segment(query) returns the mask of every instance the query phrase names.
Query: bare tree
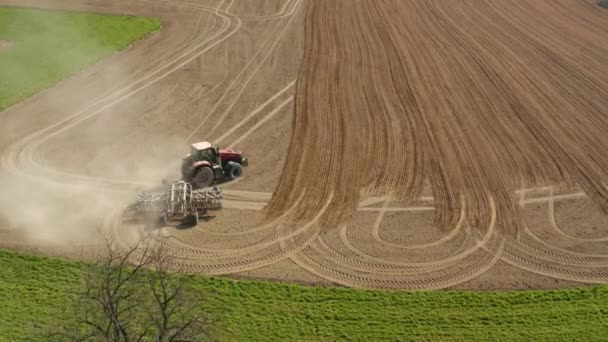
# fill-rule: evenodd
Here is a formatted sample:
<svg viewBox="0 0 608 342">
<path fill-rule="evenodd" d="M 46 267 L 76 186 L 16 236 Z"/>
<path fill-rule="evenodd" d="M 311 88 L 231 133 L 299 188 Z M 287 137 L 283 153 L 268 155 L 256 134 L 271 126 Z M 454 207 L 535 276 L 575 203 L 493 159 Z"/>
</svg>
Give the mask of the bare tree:
<svg viewBox="0 0 608 342">
<path fill-rule="evenodd" d="M 76 310 L 77 327 L 75 333 L 70 335 L 72 339 L 84 341 L 156 341 L 160 342 L 181 341 L 198 341 L 210 339 L 211 323 L 205 312 L 203 298 L 200 292 L 192 289 L 193 276 L 182 273 L 169 273 L 172 262 L 163 244 L 138 244 L 129 248 L 119 248 L 110 240 L 106 240 L 106 251 L 95 263 L 90 266 L 84 277 L 82 292 L 78 294 L 78 304 Z"/>
<path fill-rule="evenodd" d="M 202 297 L 200 292 L 191 290 L 192 280 L 192 275 L 182 273 L 178 275 L 167 273 L 172 261 L 163 244 L 153 250 L 152 256 L 154 271 L 147 274 L 148 288 L 154 299 L 149 312 L 149 320 L 153 323 L 154 337 L 157 342 L 187 341 L 198 340 L 210 337 L 210 323 L 206 315 L 201 310 Z"/>
</svg>

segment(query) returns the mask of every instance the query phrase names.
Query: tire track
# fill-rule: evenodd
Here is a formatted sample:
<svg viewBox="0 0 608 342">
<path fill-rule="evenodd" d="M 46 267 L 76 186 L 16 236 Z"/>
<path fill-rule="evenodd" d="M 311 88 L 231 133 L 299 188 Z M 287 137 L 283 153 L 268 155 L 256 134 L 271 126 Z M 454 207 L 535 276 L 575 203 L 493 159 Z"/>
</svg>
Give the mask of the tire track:
<svg viewBox="0 0 608 342">
<path fill-rule="evenodd" d="M 387 199 L 384 204 L 376 221 L 372 228 L 372 235 L 376 241 L 388 247 L 404 249 L 425 249 L 439 246 L 455 238 L 462 230 L 466 216 L 466 204 L 462 204 L 461 209 L 460 218 L 455 227 L 450 233 L 435 241 L 427 243 L 415 245 L 402 245 L 389 242 L 382 239 L 379 232 L 383 217 L 386 212 L 389 201 Z M 463 203 L 464 199 L 462 199 Z"/>
<path fill-rule="evenodd" d="M 320 231 L 317 221 L 320 215 L 304 225 L 297 227 L 292 224 L 278 229 L 274 235 L 261 241 L 251 242 L 246 246 L 240 248 L 230 249 L 196 248 L 186 244 L 175 244 L 175 240 L 169 240 L 166 247 L 176 261 L 172 266 L 191 271 L 203 272 L 207 274 L 227 274 L 241 272 L 269 265 L 286 258 L 308 246 L 317 236 Z M 120 230 L 120 224 L 116 218 L 109 221 L 105 229 L 113 231 L 115 235 L 121 237 Z M 121 238 L 120 243 L 124 246 L 129 246 L 129 243 Z M 329 206 L 330 201 L 327 201 L 325 208 Z M 282 248 L 278 248 L 278 244 L 282 244 Z M 289 244 L 285 243 L 289 240 Z"/>
<path fill-rule="evenodd" d="M 215 140 L 219 144 L 236 131 L 243 126 L 250 120 L 254 117 L 259 114 L 269 106 L 269 105 L 274 103 L 274 101 L 282 97 L 284 94 L 289 93 L 293 90 L 293 85 L 295 84 L 295 80 L 286 86 L 257 108 L 251 112 L 247 115 L 240 121 L 222 135 Z M 229 145 L 233 146 L 237 144 L 237 142 L 234 142 Z M 277 110 L 276 108 L 281 108 L 281 105 L 280 105 L 274 109 Z M 291 99 L 292 95 L 288 98 Z M 271 114 L 267 114 L 268 117 Z"/>
<path fill-rule="evenodd" d="M 585 243 L 603 243 L 608 242 L 608 237 L 600 238 L 582 238 L 570 235 L 563 231 L 557 222 L 555 216 L 555 201 L 553 196 L 553 192 L 551 192 L 550 197 L 548 201 L 548 219 L 554 231 L 564 238 L 578 242 Z"/>
<path fill-rule="evenodd" d="M 310 245 L 310 249 L 319 257 L 334 265 L 334 268 L 346 270 L 347 269 L 356 272 L 361 272 L 372 275 L 388 276 L 393 277 L 406 276 L 413 277 L 417 276 L 422 278 L 433 272 L 437 273 L 442 272 L 447 272 L 451 269 L 455 268 L 464 267 L 470 264 L 483 259 L 479 257 L 480 254 L 485 256 L 489 253 L 492 254 L 497 252 L 496 250 L 489 252 L 482 248 L 476 250 L 477 253 L 456 252 L 454 256 L 439 261 L 426 264 L 386 262 L 374 262 L 366 260 L 362 260 L 349 257 L 333 249 L 323 242 L 318 240 Z M 489 245 L 492 246 L 496 239 L 490 241 Z"/>
<path fill-rule="evenodd" d="M 353 272 L 343 269 L 336 265 L 328 266 L 323 260 L 319 261 L 309 251 L 305 250 L 290 257 L 293 261 L 301 267 L 318 276 L 348 287 L 379 289 L 415 289 L 419 290 L 424 289 L 441 289 L 450 287 L 473 279 L 486 272 L 496 264 L 500 259 L 502 255 L 503 245 L 499 242 L 494 253 L 487 253 L 487 257 L 480 261 L 475 263 L 470 267 L 462 269 L 456 269 L 452 268 L 449 272 L 428 273 L 424 273 L 415 277 L 409 277 L 381 276 L 377 274 L 370 275 L 363 272 Z"/>
<path fill-rule="evenodd" d="M 505 249 L 502 260 L 512 266 L 538 274 L 554 278 L 578 282 L 595 284 L 608 282 L 608 270 L 604 264 L 604 268 L 600 270 L 586 270 L 582 267 L 578 265 L 572 265 L 572 268 L 568 268 L 561 264 L 556 264 L 548 263 L 547 260 L 540 260 L 529 254 L 522 254 L 520 250 L 513 252 L 507 249 Z"/>
<path fill-rule="evenodd" d="M 363 259 L 377 262 L 403 266 L 416 267 L 433 267 L 438 265 L 442 265 L 454 262 L 460 260 L 477 252 L 490 242 L 496 233 L 496 214 L 493 214 L 490 224 L 483 238 L 472 246 L 470 245 L 474 238 L 474 234 L 471 234 L 470 230 L 465 230 L 465 239 L 460 247 L 454 251 L 452 256 L 439 260 L 435 260 L 423 262 L 391 262 L 365 253 L 353 245 L 348 238 L 345 225 L 340 231 L 340 240 L 347 249 L 354 254 Z M 463 216 L 458 224 L 463 225 L 465 221 L 465 217 Z M 405 246 L 398 246 L 398 251 L 403 251 Z M 454 230 L 461 230 L 458 226 Z M 388 246 L 382 246 L 385 248 Z"/>
<path fill-rule="evenodd" d="M 303 0 L 298 0 L 298 6 L 294 9 L 294 13 L 286 18 L 283 22 L 279 22 L 270 34 L 268 38 L 257 51 L 255 55 L 245 67 L 241 73 L 236 77 L 227 90 L 214 107 L 186 139 L 188 141 L 192 139 L 207 122 L 210 118 L 214 118 L 214 125 L 207 131 L 212 132 L 216 132 L 217 128 L 221 125 L 228 115 L 253 78 L 261 68 L 285 35 L 296 16 L 297 10 Z M 232 99 L 220 115 L 216 115 L 221 105 L 226 98 Z M 260 60 L 255 67 L 251 70 L 249 76 L 245 73 L 253 66 L 258 56 Z M 234 91 L 234 96 L 230 93 Z"/>
</svg>

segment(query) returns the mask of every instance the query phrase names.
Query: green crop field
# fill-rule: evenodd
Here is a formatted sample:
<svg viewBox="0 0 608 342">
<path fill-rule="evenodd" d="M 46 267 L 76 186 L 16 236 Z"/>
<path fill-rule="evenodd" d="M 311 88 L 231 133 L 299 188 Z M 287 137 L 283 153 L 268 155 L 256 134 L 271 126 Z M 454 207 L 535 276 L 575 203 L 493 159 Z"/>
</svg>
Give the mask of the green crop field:
<svg viewBox="0 0 608 342">
<path fill-rule="evenodd" d="M 24 99 L 118 50 L 123 49 L 133 42 L 160 28 L 160 21 L 152 18 L 38 10 L 7 7 L 0 7 L 0 40 L 10 43 L 10 48 L 0 49 L 0 111 Z"/>
<path fill-rule="evenodd" d="M 212 315 L 219 324 L 219 336 L 226 341 L 261 340 L 425 340 L 506 340 L 566 340 L 597 341 L 606 340 L 608 329 L 608 286 L 551 291 L 497 292 L 401 292 L 369 291 L 338 288 L 311 287 L 273 283 L 220 279 L 201 276 L 195 279 L 198 289 L 205 292 Z M 0 251 L 0 304 L 2 315 L 0 322 L 0 340 L 17 341 L 46 340 L 44 332 L 60 326 L 70 319 L 70 305 L 86 266 L 82 263 Z"/>
</svg>

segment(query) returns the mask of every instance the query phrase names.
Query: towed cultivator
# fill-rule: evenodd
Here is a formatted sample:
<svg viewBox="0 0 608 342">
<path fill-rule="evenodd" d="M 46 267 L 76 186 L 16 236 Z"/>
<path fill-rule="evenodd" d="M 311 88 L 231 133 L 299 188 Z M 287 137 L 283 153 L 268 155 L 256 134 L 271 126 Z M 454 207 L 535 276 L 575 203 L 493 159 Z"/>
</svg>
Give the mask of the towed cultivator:
<svg viewBox="0 0 608 342">
<path fill-rule="evenodd" d="M 206 214 L 210 211 L 217 211 L 222 209 L 221 199 L 222 195 L 220 188 L 215 187 L 203 190 L 193 190 L 192 184 L 182 181 L 171 184 L 166 191 L 160 192 L 144 192 L 138 194 L 136 203 L 130 206 L 125 213 L 125 216 L 130 216 L 135 219 L 140 217 L 151 218 L 153 217 L 162 219 L 166 226 L 173 221 L 182 221 L 186 220 L 193 224 L 198 224 L 200 217 Z"/>
</svg>

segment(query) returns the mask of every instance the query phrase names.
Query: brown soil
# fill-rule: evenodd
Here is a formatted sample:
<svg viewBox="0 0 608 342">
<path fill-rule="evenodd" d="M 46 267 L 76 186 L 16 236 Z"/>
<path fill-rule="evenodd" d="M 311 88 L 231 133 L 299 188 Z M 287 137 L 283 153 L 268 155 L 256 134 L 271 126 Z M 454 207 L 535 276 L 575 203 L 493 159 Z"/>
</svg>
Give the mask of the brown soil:
<svg viewBox="0 0 608 342">
<path fill-rule="evenodd" d="M 312 1 L 308 5 L 305 57 L 297 86 L 294 135 L 281 181 L 269 208 L 270 214 L 281 215 L 303 195 L 304 199 L 293 214 L 297 220 L 314 216 L 330 198 L 333 202 L 323 216 L 330 226 L 342 222 L 356 207 L 362 190 L 373 193 L 389 193 L 406 203 L 420 194 L 425 180 L 429 179 L 436 200 L 438 225 L 449 228 L 458 221 L 461 207 L 471 223 L 483 230 L 489 225 L 494 205 L 501 231 L 513 232 L 522 222 L 515 192 L 519 188 L 556 184 L 575 184 L 583 188 L 601 208 L 608 211 L 608 190 L 602 181 L 608 177 L 607 139 L 604 133 L 608 126 L 608 71 L 606 67 L 608 16 L 584 2 L 482 1 L 361 1 L 354 4 L 348 0 Z M 314 165 L 313 174 L 301 172 L 302 165 Z"/>
<path fill-rule="evenodd" d="M 608 282 L 607 219 L 602 181 L 608 160 L 604 155 L 608 73 L 606 67 L 608 18 L 600 8 L 569 1 L 438 1 L 208 0 L 204 1 L 142 0 L 112 1 L 0 0 L 2 4 L 154 16 L 162 19 L 164 30 L 124 51 L 1 113 L 0 224 L 0 246 L 86 259 L 99 243 L 97 229 L 126 245 L 151 234 L 165 240 L 178 268 L 206 274 L 370 288 L 415 289 L 503 289 L 548 288 Z M 179 161 L 192 141 L 209 140 L 244 150 L 251 161 L 243 179 L 225 186 L 225 210 L 193 227 L 149 227 L 121 222 L 120 213 L 137 188 L 157 184 L 161 178 L 177 176 Z M 270 202 L 269 213 L 278 220 L 268 220 L 263 209 Z M 590 197 L 573 187 L 578 184 Z"/>
</svg>

